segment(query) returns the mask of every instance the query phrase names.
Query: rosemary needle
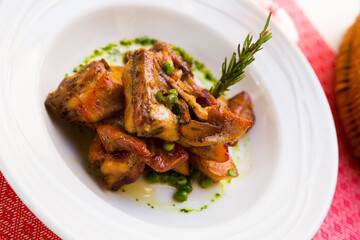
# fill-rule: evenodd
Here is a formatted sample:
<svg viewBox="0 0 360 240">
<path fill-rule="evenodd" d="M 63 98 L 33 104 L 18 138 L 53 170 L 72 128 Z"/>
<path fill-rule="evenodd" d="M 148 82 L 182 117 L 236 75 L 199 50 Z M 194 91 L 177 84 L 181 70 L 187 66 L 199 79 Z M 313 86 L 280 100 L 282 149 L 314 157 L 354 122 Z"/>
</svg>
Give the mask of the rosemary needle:
<svg viewBox="0 0 360 240">
<path fill-rule="evenodd" d="M 266 42 L 272 37 L 272 33 L 266 28 L 268 28 L 271 16 L 271 12 L 270 12 L 267 19 L 266 23 L 262 31 L 259 35 L 259 39 L 254 43 L 252 43 L 253 37 L 252 35 L 248 34 L 243 44 L 242 50 L 240 48 L 240 44 L 238 44 L 237 52 L 238 58 L 235 52 L 234 52 L 228 65 L 226 57 L 222 65 L 222 75 L 219 81 L 218 80 L 210 90 L 210 92 L 213 96 L 217 98 L 221 95 L 226 91 L 228 91 L 230 86 L 233 85 L 241 80 L 245 77 L 244 69 L 251 63 L 255 60 L 254 55 L 257 52 L 262 49 L 262 45 Z"/>
</svg>

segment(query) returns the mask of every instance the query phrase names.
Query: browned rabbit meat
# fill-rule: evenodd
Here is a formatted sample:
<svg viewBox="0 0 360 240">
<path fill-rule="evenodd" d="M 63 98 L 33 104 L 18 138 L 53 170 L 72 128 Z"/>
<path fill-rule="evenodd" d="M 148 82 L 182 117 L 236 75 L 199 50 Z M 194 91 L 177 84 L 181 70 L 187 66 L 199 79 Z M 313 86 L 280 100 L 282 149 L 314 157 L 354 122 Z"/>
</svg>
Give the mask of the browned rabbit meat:
<svg viewBox="0 0 360 240">
<path fill-rule="evenodd" d="M 96 122 L 111 116 L 116 112 L 124 108 L 125 105 L 123 99 L 123 90 L 122 86 L 116 83 L 110 67 L 104 59 L 97 61 L 93 61 L 82 68 L 74 75 L 64 78 L 56 90 L 49 94 L 45 102 L 46 107 L 51 110 L 60 118 L 66 121 L 75 122 Z"/>
</svg>

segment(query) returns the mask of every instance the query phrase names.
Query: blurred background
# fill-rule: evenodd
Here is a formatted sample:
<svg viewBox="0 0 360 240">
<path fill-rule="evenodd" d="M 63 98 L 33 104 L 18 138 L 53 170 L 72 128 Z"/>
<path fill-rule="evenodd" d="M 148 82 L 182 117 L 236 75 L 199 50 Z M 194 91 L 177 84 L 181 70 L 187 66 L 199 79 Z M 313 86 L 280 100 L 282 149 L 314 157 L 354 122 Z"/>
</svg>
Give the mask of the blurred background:
<svg viewBox="0 0 360 240">
<path fill-rule="evenodd" d="M 301 7 L 309 19 L 322 36 L 333 50 L 337 52 L 341 41 L 344 34 L 347 29 L 355 20 L 357 16 L 360 12 L 360 0 L 296 0 L 297 4 Z"/>
</svg>

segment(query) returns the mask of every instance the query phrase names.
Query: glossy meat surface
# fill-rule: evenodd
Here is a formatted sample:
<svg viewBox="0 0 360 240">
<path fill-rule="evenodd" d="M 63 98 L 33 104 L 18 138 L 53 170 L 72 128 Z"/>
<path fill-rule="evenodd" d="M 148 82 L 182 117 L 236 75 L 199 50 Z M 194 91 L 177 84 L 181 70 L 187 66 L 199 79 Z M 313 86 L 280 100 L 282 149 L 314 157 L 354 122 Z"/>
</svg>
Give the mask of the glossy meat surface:
<svg viewBox="0 0 360 240">
<path fill-rule="evenodd" d="M 118 111 L 124 108 L 123 89 L 121 85 L 117 84 L 110 67 L 103 59 L 99 61 L 93 61 L 79 70 L 75 75 L 63 79 L 57 89 L 53 92 L 49 94 L 45 102 L 46 107 L 55 113 L 60 118 L 66 121 L 75 122 L 85 122 L 87 123 L 96 122 L 109 117 Z"/>
<path fill-rule="evenodd" d="M 179 144 L 175 144 L 175 146 L 173 150 L 168 152 L 163 149 L 162 146 L 162 141 L 157 139 L 151 139 L 148 141 L 148 145 L 151 152 L 151 156 L 150 158 L 146 158 L 145 157 L 144 162 L 153 169 L 158 172 L 165 172 L 174 168 L 175 168 L 180 165 L 185 161 L 188 159 L 189 155 L 187 151 L 180 145 Z"/>
<path fill-rule="evenodd" d="M 181 126 L 181 132 L 182 134 L 180 139 L 178 142 L 187 147 L 192 146 L 198 147 L 201 146 L 206 146 L 218 144 L 226 144 L 235 141 L 241 137 L 246 131 L 246 130 L 252 126 L 252 122 L 246 119 L 242 118 L 231 112 L 225 108 L 219 105 L 214 105 L 207 108 L 208 116 L 207 122 L 197 122 L 193 120 L 189 123 L 197 123 L 195 129 L 192 124 L 189 124 Z"/>
<path fill-rule="evenodd" d="M 101 140 L 103 146 L 107 152 L 111 153 L 117 151 L 121 151 L 125 150 L 130 152 L 134 152 L 140 155 L 145 156 L 150 156 L 150 152 L 147 148 L 146 143 L 138 138 L 126 133 L 124 130 L 118 127 L 110 125 L 99 125 L 95 127 Z"/>
<path fill-rule="evenodd" d="M 202 88 L 195 83 L 193 75 L 185 61 L 172 51 L 171 47 L 165 42 L 158 41 L 150 50 L 154 51 L 156 60 L 155 67 L 159 73 L 160 78 L 163 78 L 172 88 L 176 89 L 180 96 L 188 104 L 188 109 L 181 107 L 180 124 L 180 138 L 178 142 L 186 147 L 191 146 L 207 146 L 217 144 L 224 144 L 235 141 L 243 135 L 248 128 L 252 126 L 252 122 L 242 118 L 228 110 L 210 94 L 208 90 Z M 175 67 L 175 71 L 169 75 L 165 73 L 161 66 L 167 61 L 171 61 Z M 195 119 L 184 121 L 185 117 L 189 115 L 186 111 L 190 112 L 189 108 L 194 113 Z"/>
<path fill-rule="evenodd" d="M 104 177 L 105 185 L 107 189 L 117 190 L 123 185 L 137 181 L 146 164 L 157 172 L 175 171 L 185 175 L 189 175 L 189 166 L 192 165 L 204 174 L 217 181 L 238 176 L 236 167 L 229 154 L 228 146 L 234 145 L 245 132 L 252 127 L 255 117 L 250 97 L 245 91 L 228 100 L 222 97 L 216 99 L 205 89 L 196 84 L 189 64 L 173 51 L 170 45 L 164 42 L 158 41 L 150 50 L 142 48 L 126 53 L 127 61 L 125 67 L 115 66 L 109 66 L 105 60 L 93 61 L 82 68 L 74 75 L 63 79 L 58 88 L 47 96 L 45 105 L 60 118 L 66 121 L 79 123 L 96 131 L 97 135 L 90 146 L 89 159 L 92 168 L 100 170 Z M 175 105 L 169 105 L 165 100 L 161 100 L 155 95 L 159 90 L 163 94 L 164 99 L 174 93 L 177 99 Z M 171 151 L 165 151 L 163 145 L 164 141 L 172 142 L 176 145 Z M 164 66 L 166 62 L 174 67 L 173 71 L 168 72 Z M 236 171 L 236 176 L 229 175 L 229 169 L 233 169 L 231 175 Z"/>
<path fill-rule="evenodd" d="M 161 80 L 154 66 L 154 60 L 153 53 L 145 49 L 139 49 L 128 54 L 128 61 L 124 70 L 123 81 L 125 92 L 126 105 L 125 114 L 125 128 L 129 133 L 134 134 L 140 137 L 155 137 L 163 139 L 167 141 L 175 141 L 179 138 L 178 129 L 178 123 L 176 115 L 168 108 L 163 104 L 157 101 L 155 97 L 156 92 L 160 90 L 169 90 L 170 88 L 166 82 Z"/>
<path fill-rule="evenodd" d="M 121 186 L 135 182 L 139 177 L 145 166 L 141 159 L 139 155 L 133 152 L 124 151 L 113 153 L 108 153 L 103 146 L 99 137 L 97 135 L 90 146 L 89 159 L 91 166 L 95 169 L 100 168 L 101 173 L 104 174 L 105 188 L 114 190 L 114 191 L 118 190 Z"/>
</svg>

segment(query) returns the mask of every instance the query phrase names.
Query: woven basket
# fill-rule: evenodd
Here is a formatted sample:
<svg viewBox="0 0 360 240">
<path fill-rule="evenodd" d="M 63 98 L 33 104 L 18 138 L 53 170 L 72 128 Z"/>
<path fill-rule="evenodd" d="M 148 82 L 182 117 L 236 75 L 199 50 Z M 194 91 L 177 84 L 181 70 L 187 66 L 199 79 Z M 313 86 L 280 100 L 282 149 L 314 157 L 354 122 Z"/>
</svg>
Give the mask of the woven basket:
<svg viewBox="0 0 360 240">
<path fill-rule="evenodd" d="M 341 44 L 339 52 L 336 60 L 335 71 L 335 89 L 336 103 L 340 119 L 346 134 L 347 139 L 352 149 L 353 154 L 356 159 L 360 161 L 360 15 L 351 27 L 347 31 Z"/>
</svg>

